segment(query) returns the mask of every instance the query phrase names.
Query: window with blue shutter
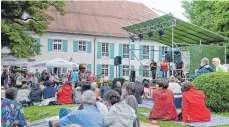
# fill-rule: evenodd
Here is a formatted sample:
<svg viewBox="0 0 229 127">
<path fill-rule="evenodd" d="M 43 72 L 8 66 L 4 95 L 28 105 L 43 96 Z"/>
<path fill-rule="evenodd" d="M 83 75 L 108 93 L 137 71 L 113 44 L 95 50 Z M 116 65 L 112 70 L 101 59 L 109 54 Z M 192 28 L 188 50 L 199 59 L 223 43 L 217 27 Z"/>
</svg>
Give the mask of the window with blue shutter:
<svg viewBox="0 0 229 127">
<path fill-rule="evenodd" d="M 131 53 L 130 51 L 131 56 L 131 60 L 134 60 L 135 54 L 135 45 L 133 44 L 131 44 Z"/>
<path fill-rule="evenodd" d="M 143 76 L 143 65 L 140 65 L 139 68 L 139 76 Z"/>
<path fill-rule="evenodd" d="M 66 52 L 68 51 L 68 41 L 67 40 L 63 40 L 63 51 Z"/>
<path fill-rule="evenodd" d="M 102 65 L 101 64 L 97 64 L 97 73 L 95 74 L 100 75 L 102 74 Z"/>
<path fill-rule="evenodd" d="M 48 51 L 52 51 L 53 49 L 53 39 L 48 39 Z"/>
<path fill-rule="evenodd" d="M 36 43 L 40 45 L 41 45 L 40 42 L 40 38 L 34 38 Z M 36 55 L 40 55 L 41 53 L 40 47 L 38 50 L 39 53 Z"/>
<path fill-rule="evenodd" d="M 63 73 L 67 73 L 67 68 L 63 68 L 62 72 L 63 70 Z"/>
<path fill-rule="evenodd" d="M 135 70 L 135 66 L 133 65 L 131 65 L 131 70 Z"/>
<path fill-rule="evenodd" d="M 110 43 L 110 59 L 114 59 L 114 51 L 115 53 L 114 47 L 114 43 Z"/>
<path fill-rule="evenodd" d="M 123 66 L 121 65 L 119 65 L 119 75 L 117 76 L 121 76 L 118 78 L 122 78 L 123 76 Z"/>
<path fill-rule="evenodd" d="M 50 73 L 52 72 L 52 67 L 47 67 L 47 72 Z"/>
<path fill-rule="evenodd" d="M 87 52 L 90 53 L 92 52 L 92 42 L 87 42 Z"/>
<path fill-rule="evenodd" d="M 91 64 L 87 64 L 86 66 L 87 70 L 91 72 L 92 71 L 91 66 L 92 68 Z"/>
<path fill-rule="evenodd" d="M 110 71 L 109 76 L 109 80 L 113 80 L 114 78 L 114 65 L 109 65 L 109 73 Z"/>
<path fill-rule="evenodd" d="M 119 57 L 120 55 L 123 59 L 123 44 L 119 44 Z"/>
<path fill-rule="evenodd" d="M 143 60 L 143 45 L 140 45 L 139 48 L 139 59 L 142 60 Z"/>
<path fill-rule="evenodd" d="M 158 55 L 158 61 L 160 61 L 161 63 L 162 59 L 162 46 L 159 46 Z"/>
<path fill-rule="evenodd" d="M 97 59 L 101 59 L 102 55 L 102 46 L 101 42 L 97 42 Z"/>
<path fill-rule="evenodd" d="M 78 41 L 73 41 L 73 52 L 78 52 L 79 48 L 78 50 Z"/>
<path fill-rule="evenodd" d="M 154 59 L 154 46 L 151 46 L 150 56 L 151 60 Z"/>
</svg>

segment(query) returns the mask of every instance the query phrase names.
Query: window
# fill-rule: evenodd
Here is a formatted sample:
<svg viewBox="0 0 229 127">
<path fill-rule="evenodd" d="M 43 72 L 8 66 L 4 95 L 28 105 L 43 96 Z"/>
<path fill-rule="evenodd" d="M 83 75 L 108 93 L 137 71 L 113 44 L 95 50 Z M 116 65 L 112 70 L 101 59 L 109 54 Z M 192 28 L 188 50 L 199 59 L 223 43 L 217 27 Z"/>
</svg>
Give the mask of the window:
<svg viewBox="0 0 229 127">
<path fill-rule="evenodd" d="M 162 47 L 162 56 L 165 56 L 165 52 L 168 51 L 168 47 Z"/>
<path fill-rule="evenodd" d="M 150 66 L 143 66 L 143 77 L 150 77 Z"/>
<path fill-rule="evenodd" d="M 63 44 L 61 39 L 54 39 L 53 42 L 53 50 L 56 51 L 62 51 L 62 44 Z"/>
<path fill-rule="evenodd" d="M 109 43 L 102 43 L 102 56 L 105 57 L 109 57 Z"/>
<path fill-rule="evenodd" d="M 86 43 L 88 42 L 84 41 L 79 41 L 79 51 L 84 51 L 82 52 L 86 51 Z"/>
<path fill-rule="evenodd" d="M 143 59 L 149 59 L 149 46 L 143 46 Z"/>
<path fill-rule="evenodd" d="M 128 65 L 123 65 L 123 76 L 129 76 L 129 70 L 130 70 Z"/>
<path fill-rule="evenodd" d="M 129 58 L 129 45 L 127 44 L 123 44 L 123 58 Z"/>
<path fill-rule="evenodd" d="M 102 75 L 107 76 L 108 76 L 108 65 L 102 65 Z"/>
</svg>

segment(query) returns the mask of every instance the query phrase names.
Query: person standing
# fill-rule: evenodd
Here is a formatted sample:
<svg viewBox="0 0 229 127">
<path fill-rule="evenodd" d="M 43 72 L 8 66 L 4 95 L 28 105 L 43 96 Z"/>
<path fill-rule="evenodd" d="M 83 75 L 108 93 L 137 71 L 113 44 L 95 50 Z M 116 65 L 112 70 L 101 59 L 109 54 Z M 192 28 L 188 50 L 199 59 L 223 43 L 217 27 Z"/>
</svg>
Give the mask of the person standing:
<svg viewBox="0 0 229 127">
<path fill-rule="evenodd" d="M 156 77 L 157 65 L 157 64 L 154 60 L 153 58 L 151 61 L 150 68 L 151 66 L 152 78 L 153 79 L 157 78 Z"/>
<path fill-rule="evenodd" d="M 162 77 L 167 79 L 167 77 L 168 65 L 166 59 L 164 58 L 161 64 L 161 70 L 163 73 Z"/>
<path fill-rule="evenodd" d="M 76 70 L 75 68 L 71 74 L 71 81 L 74 82 L 73 85 L 74 83 L 73 88 L 75 85 L 76 84 L 79 82 L 78 73 Z"/>
<path fill-rule="evenodd" d="M 224 66 L 222 65 L 220 59 L 218 58 L 214 58 L 212 59 L 212 63 L 216 68 L 216 72 L 228 72 L 228 69 Z"/>
</svg>

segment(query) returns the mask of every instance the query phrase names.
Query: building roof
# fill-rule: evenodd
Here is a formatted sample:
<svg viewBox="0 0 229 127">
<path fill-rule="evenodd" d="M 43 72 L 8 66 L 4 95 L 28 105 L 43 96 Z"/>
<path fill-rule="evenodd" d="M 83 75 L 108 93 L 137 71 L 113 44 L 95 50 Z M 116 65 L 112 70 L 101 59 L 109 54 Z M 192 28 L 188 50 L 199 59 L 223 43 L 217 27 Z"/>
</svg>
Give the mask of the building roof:
<svg viewBox="0 0 229 127">
<path fill-rule="evenodd" d="M 45 11 L 45 13 L 51 15 L 54 20 L 50 22 L 48 27 L 47 32 L 53 32 L 74 33 L 100 35 L 111 36 L 126 37 L 128 36 L 128 32 L 120 28 L 126 25 L 138 23 L 142 21 L 150 19 L 157 16 L 154 12 L 144 5 L 140 3 L 138 3 L 127 1 L 75 1 L 71 2 L 67 2 L 65 7 L 65 12 L 66 12 L 64 16 L 62 16 L 52 7 Z"/>
</svg>

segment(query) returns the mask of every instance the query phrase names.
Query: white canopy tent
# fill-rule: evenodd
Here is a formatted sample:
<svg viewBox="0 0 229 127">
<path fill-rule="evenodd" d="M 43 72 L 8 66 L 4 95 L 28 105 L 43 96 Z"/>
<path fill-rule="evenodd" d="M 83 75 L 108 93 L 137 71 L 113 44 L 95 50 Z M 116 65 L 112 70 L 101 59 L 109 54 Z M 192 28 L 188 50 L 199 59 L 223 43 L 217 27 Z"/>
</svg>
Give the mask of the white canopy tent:
<svg viewBox="0 0 229 127">
<path fill-rule="evenodd" d="M 51 67 L 66 68 L 77 67 L 78 69 L 79 65 L 76 63 L 75 63 L 65 60 L 58 58 L 51 60 L 47 60 L 40 62 L 37 63 L 32 65 L 32 67 L 45 67 L 43 66 L 47 67 Z"/>
<path fill-rule="evenodd" d="M 26 60 L 19 58 L 17 58 L 13 56 L 6 56 L 8 57 L 3 57 L 1 60 L 1 64 L 4 66 L 15 66 L 28 65 L 28 62 Z"/>
</svg>

